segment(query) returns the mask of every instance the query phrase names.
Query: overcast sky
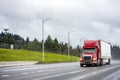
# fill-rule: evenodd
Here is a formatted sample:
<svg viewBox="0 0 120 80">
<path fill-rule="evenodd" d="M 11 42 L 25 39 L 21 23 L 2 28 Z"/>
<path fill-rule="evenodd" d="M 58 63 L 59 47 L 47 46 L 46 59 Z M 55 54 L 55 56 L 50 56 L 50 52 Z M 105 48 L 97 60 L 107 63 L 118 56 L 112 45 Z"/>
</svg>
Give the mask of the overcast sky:
<svg viewBox="0 0 120 80">
<path fill-rule="evenodd" d="M 2 32 L 4 28 L 9 28 L 9 32 L 21 35 L 25 40 L 28 36 L 32 41 L 35 37 L 36 38 L 40 41 L 42 40 L 42 20 L 47 19 L 52 19 L 50 20 L 45 22 L 45 38 L 49 35 L 53 36 L 51 37 L 53 38 L 57 37 L 59 41 L 67 42 L 68 34 L 69 31 L 75 31 L 70 33 L 70 37 L 71 45 L 75 46 L 78 44 L 80 44 L 80 38 L 87 39 L 100 39 L 104 40 L 113 44 L 119 45 L 120 43 L 120 0 L 0 0 L 0 32 Z"/>
</svg>

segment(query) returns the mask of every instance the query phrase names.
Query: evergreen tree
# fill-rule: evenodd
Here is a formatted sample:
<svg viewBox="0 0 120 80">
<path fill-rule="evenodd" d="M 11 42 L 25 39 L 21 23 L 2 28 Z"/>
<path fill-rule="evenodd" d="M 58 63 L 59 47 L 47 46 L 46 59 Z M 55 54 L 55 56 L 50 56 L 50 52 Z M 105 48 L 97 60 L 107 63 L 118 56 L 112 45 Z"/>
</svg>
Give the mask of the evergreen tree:
<svg viewBox="0 0 120 80">
<path fill-rule="evenodd" d="M 13 34 L 14 43 L 15 45 L 24 46 L 25 42 L 25 40 L 20 36 L 15 34 L 14 36 Z"/>
<path fill-rule="evenodd" d="M 52 51 L 53 49 L 53 41 L 50 35 L 49 35 L 46 40 L 45 43 L 45 49 L 48 51 Z"/>
<path fill-rule="evenodd" d="M 111 52 L 113 60 L 114 59 L 120 59 L 120 47 L 119 46 L 115 46 L 115 45 L 111 47 Z"/>
<path fill-rule="evenodd" d="M 41 47 L 40 44 L 36 38 L 35 38 L 32 43 L 31 46 L 32 44 L 32 50 L 36 51 L 40 51 L 41 48 L 39 47 Z"/>
<path fill-rule="evenodd" d="M 29 38 L 28 36 L 25 42 L 25 49 L 26 49 L 30 50 L 31 48 L 31 44 L 29 40 Z"/>
<path fill-rule="evenodd" d="M 13 38 L 12 34 L 8 33 L 6 37 L 6 43 L 9 44 L 14 44 Z"/>
<path fill-rule="evenodd" d="M 67 43 L 61 45 L 61 50 L 63 54 L 67 54 L 68 52 L 67 53 L 68 49 Z"/>
<path fill-rule="evenodd" d="M 26 42 L 26 45 L 30 43 L 29 37 L 27 37 L 25 44 Z"/>
<path fill-rule="evenodd" d="M 5 33 L 2 32 L 0 35 L 0 43 L 5 43 L 5 38 L 6 40 L 5 36 L 6 37 Z"/>
<path fill-rule="evenodd" d="M 53 52 L 59 52 L 59 47 L 60 49 L 59 44 L 57 38 L 55 38 L 53 42 L 54 44 L 53 48 Z"/>
</svg>

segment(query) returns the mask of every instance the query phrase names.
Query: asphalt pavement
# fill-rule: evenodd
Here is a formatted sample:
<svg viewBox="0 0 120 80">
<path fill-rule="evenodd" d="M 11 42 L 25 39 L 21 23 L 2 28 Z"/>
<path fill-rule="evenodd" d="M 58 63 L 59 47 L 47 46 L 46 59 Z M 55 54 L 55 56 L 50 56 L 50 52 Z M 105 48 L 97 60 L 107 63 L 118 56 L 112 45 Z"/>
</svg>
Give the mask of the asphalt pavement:
<svg viewBox="0 0 120 80">
<path fill-rule="evenodd" d="M 84 66 L 86 67 L 80 67 L 80 66 L 79 62 L 63 63 L 47 64 L 28 65 L 20 66 L 8 67 L 4 67 L 0 68 L 0 80 L 120 80 L 120 61 L 114 61 L 109 65 L 105 65 L 98 67 L 90 67 Z"/>
<path fill-rule="evenodd" d="M 22 66 L 27 65 L 33 65 L 39 62 L 37 61 L 4 61 L 0 62 L 0 69 L 2 67 L 6 67 L 17 66 L 21 66 L 24 65 Z"/>
</svg>

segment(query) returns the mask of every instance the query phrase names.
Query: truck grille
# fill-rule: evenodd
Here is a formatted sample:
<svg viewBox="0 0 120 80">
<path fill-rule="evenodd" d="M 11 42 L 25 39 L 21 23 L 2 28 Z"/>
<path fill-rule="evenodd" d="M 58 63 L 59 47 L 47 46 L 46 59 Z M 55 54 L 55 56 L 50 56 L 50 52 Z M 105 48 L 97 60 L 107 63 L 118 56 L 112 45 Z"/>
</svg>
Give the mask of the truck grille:
<svg viewBox="0 0 120 80">
<path fill-rule="evenodd" d="M 86 62 L 90 62 L 91 60 L 91 56 L 84 56 L 84 61 Z"/>
</svg>

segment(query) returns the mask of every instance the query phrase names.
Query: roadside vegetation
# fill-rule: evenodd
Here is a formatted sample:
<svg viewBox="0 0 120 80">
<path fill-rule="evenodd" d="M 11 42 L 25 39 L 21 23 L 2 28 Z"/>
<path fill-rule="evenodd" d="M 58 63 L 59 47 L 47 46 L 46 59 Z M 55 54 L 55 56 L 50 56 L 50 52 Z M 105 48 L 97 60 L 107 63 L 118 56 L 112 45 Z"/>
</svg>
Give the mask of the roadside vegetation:
<svg viewBox="0 0 120 80">
<path fill-rule="evenodd" d="M 19 35 L 10 33 L 8 32 L 1 32 L 0 35 L 0 48 L 5 48 L 9 49 L 11 44 L 14 45 L 14 49 L 21 49 L 33 51 L 40 51 L 38 52 L 42 51 L 42 40 L 40 41 L 36 38 L 35 38 L 32 40 L 28 37 L 25 39 Z M 68 43 L 63 42 L 57 39 L 58 38 L 52 38 L 49 34 L 44 43 L 45 44 L 44 47 L 46 52 L 48 52 L 60 54 L 66 54 L 68 50 Z M 78 56 L 80 52 L 80 46 L 78 45 L 73 48 L 71 44 L 70 46 L 70 51 L 71 55 L 76 56 Z"/>
<path fill-rule="evenodd" d="M 42 52 L 38 52 L 26 50 L 13 50 L 0 48 L 0 61 L 37 61 L 41 63 L 42 63 Z M 67 55 L 59 54 L 52 53 L 48 52 L 45 52 L 45 62 L 43 63 L 47 63 L 60 62 L 66 62 L 70 61 L 71 62 L 75 61 L 79 61 L 79 57 L 71 56 L 70 57 L 68 61 L 68 56 Z"/>
</svg>

